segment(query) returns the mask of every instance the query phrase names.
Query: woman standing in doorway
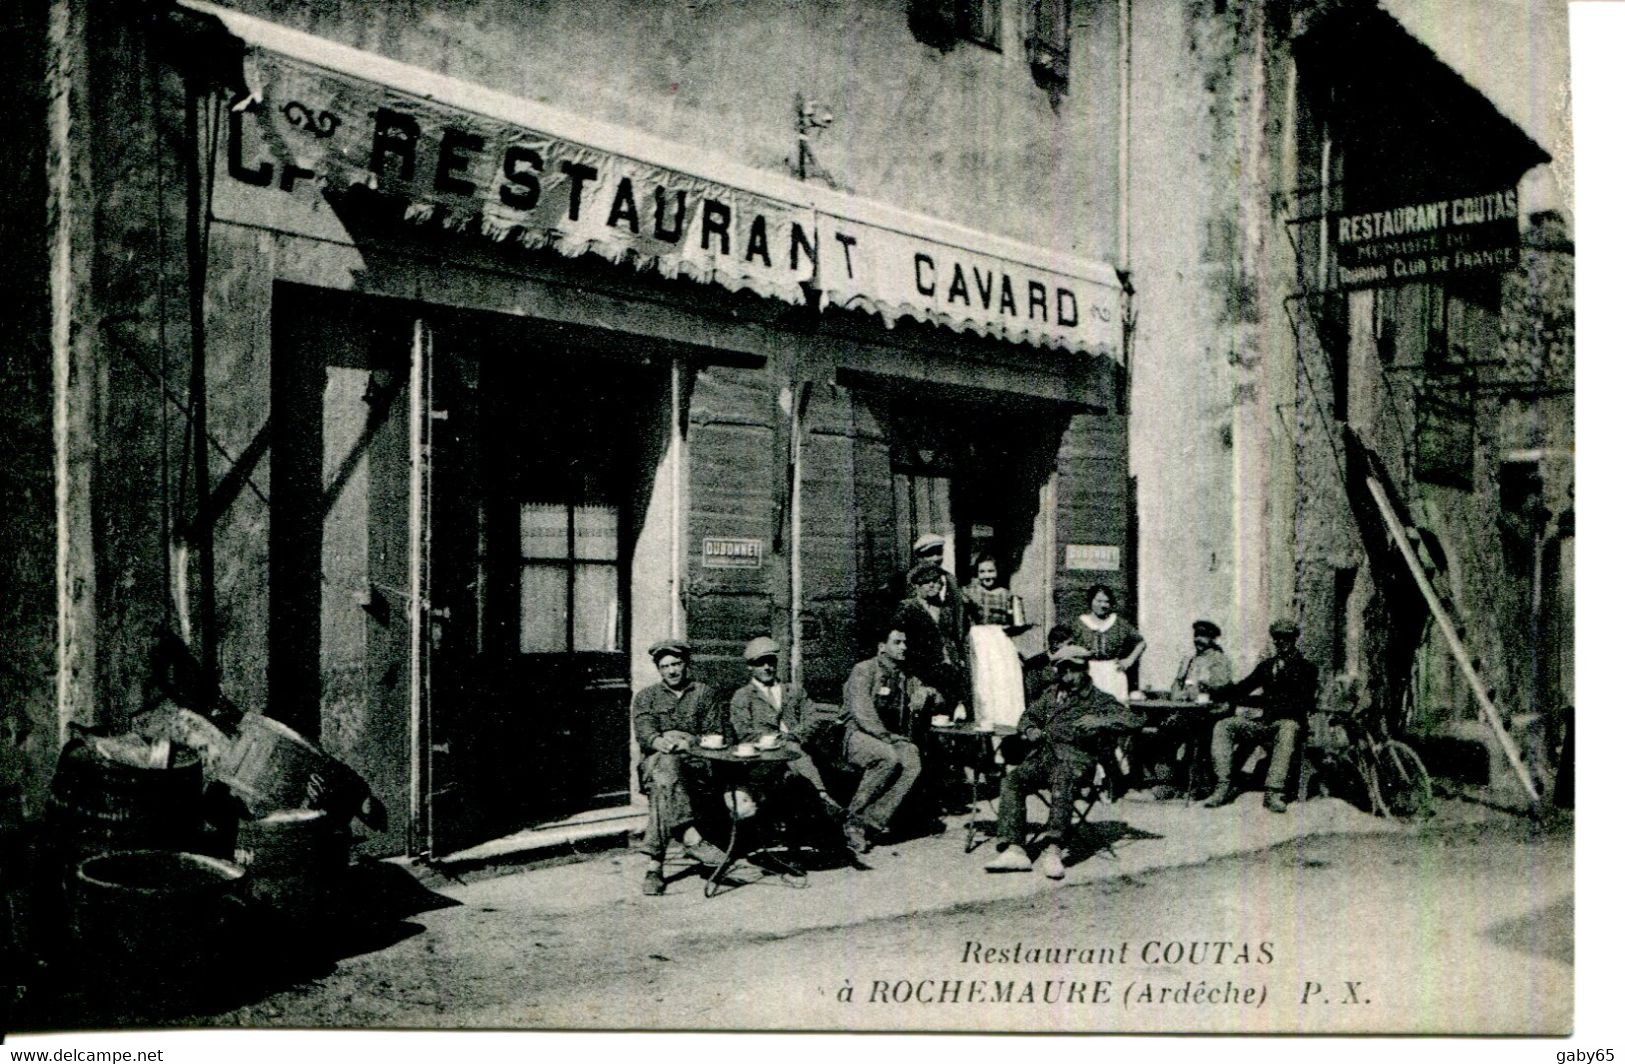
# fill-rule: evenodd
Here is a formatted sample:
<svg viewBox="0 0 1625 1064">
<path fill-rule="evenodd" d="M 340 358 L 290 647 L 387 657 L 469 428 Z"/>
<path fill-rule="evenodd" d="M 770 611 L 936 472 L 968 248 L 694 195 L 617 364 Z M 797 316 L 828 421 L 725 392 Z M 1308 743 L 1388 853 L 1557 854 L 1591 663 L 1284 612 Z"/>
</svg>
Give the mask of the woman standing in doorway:
<svg viewBox="0 0 1625 1064">
<path fill-rule="evenodd" d="M 1080 616 L 1074 633 L 1076 643 L 1089 655 L 1089 670 L 1095 685 L 1120 701 L 1127 701 L 1129 690 L 1127 674 L 1143 654 L 1146 646 L 1145 640 L 1131 622 L 1117 614 L 1116 594 L 1105 585 L 1097 584 L 1088 590 L 1089 609 Z"/>
</svg>

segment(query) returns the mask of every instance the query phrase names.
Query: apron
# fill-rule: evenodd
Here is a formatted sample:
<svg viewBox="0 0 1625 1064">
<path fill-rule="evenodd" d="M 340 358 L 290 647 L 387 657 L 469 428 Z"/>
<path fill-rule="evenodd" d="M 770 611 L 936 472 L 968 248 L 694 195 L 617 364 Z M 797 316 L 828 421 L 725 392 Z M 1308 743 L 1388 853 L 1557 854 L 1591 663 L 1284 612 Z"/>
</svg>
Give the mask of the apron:
<svg viewBox="0 0 1625 1064">
<path fill-rule="evenodd" d="M 1013 727 L 1017 724 L 1024 709 L 1024 675 L 1019 654 L 1002 626 L 990 624 L 971 626 L 968 639 L 973 712 L 976 722 L 988 721 Z"/>
<path fill-rule="evenodd" d="M 1090 660 L 1088 664 L 1090 676 L 1095 686 L 1121 702 L 1128 702 L 1128 674 L 1118 670 L 1115 658 L 1106 660 Z"/>
</svg>

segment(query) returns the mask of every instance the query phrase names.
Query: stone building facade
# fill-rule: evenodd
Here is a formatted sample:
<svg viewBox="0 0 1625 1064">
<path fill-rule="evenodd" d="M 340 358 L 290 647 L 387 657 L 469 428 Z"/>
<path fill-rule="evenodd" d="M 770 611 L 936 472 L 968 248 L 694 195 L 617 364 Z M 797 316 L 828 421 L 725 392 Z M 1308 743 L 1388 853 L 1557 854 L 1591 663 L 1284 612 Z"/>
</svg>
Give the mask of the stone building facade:
<svg viewBox="0 0 1625 1064">
<path fill-rule="evenodd" d="M 985 550 L 1002 561 L 1039 634 L 1079 613 L 1089 584 L 1114 586 L 1149 642 L 1138 684 L 1167 683 L 1198 616 L 1218 621 L 1242 664 L 1262 654 L 1270 617 L 1297 616 L 1323 673 L 1353 672 L 1393 712 L 1425 690 L 1418 723 L 1458 721 L 1470 712 L 1436 653 L 1394 649 L 1404 634 L 1343 480 L 1345 425 L 1372 449 L 1451 564 L 1476 653 L 1513 716 L 1549 704 L 1563 677 L 1518 646 L 1533 615 L 1546 642 L 1563 631 L 1563 514 L 1571 508 L 1569 253 L 1544 223 L 1514 269 L 1439 296 L 1437 283 L 1342 291 L 1327 284 L 1329 218 L 1436 182 L 1509 188 L 1548 154 L 1374 2 L 1280 4 L 1261 0 L 840 0 L 816 3 L 471 4 L 26 0 L 7 9 L 9 87 L 5 279 L 25 310 L 5 321 L 9 460 L 0 472 L 8 544 L 0 682 L 15 806 L 37 814 L 70 723 L 116 728 L 150 702 L 154 633 L 180 633 L 235 704 L 287 720 L 357 767 L 397 813 L 380 852 L 439 850 L 519 824 L 635 815 L 625 708 L 630 689 L 654 679 L 641 647 L 673 634 L 694 642 L 698 673 L 725 688 L 743 680 L 738 648 L 758 633 L 781 641 L 792 677 L 827 699 L 871 641 L 917 534 L 947 533 L 957 569 Z M 1421 438 L 1471 452 L 1470 477 L 1449 484 L 1416 469 Z M 1460 348 L 1474 371 L 1465 390 L 1394 369 Z M 1382 64 L 1336 58 L 1338 35 L 1356 37 Z"/>
</svg>

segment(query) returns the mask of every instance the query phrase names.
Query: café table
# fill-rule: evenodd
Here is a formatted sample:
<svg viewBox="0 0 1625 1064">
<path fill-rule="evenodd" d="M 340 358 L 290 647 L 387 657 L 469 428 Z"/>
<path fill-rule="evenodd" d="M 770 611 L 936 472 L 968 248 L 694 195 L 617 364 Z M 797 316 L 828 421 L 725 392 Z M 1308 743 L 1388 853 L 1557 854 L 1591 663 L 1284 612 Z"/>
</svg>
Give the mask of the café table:
<svg viewBox="0 0 1625 1064">
<path fill-rule="evenodd" d="M 977 821 L 978 808 L 983 801 L 981 785 L 985 769 L 992 765 L 995 753 L 995 739 L 1013 735 L 1016 731 L 1015 727 L 999 724 L 977 726 L 977 722 L 963 721 L 931 725 L 931 731 L 937 737 L 949 762 L 967 770 L 970 792 L 970 810 L 965 827 L 966 834 L 965 853 L 974 851 L 982 840 L 978 840 Z M 987 800 L 990 810 L 996 816 L 991 800 Z"/>
<path fill-rule="evenodd" d="M 1199 702 L 1193 699 L 1176 699 L 1163 692 L 1148 691 L 1143 698 L 1130 698 L 1128 706 L 1145 714 L 1147 722 L 1140 730 L 1140 735 L 1160 737 L 1186 745 L 1182 789 L 1188 800 L 1199 764 L 1203 763 L 1209 744 L 1212 727 L 1218 720 L 1230 714 L 1233 708 L 1229 703 L 1218 701 Z"/>
<path fill-rule="evenodd" d="M 800 750 L 781 746 L 757 750 L 753 755 L 739 755 L 737 746 L 709 748 L 695 744 L 688 749 L 687 754 L 708 761 L 714 768 L 722 791 L 726 796 L 748 782 L 751 766 L 763 764 L 786 764 L 804 756 Z M 730 816 L 729 837 L 724 860 L 711 874 L 704 889 L 705 898 L 714 897 L 720 889 L 726 872 L 735 862 L 739 842 L 741 818 L 738 799 L 724 801 Z M 782 870 L 788 879 L 804 879 L 804 871 L 786 864 Z"/>
</svg>

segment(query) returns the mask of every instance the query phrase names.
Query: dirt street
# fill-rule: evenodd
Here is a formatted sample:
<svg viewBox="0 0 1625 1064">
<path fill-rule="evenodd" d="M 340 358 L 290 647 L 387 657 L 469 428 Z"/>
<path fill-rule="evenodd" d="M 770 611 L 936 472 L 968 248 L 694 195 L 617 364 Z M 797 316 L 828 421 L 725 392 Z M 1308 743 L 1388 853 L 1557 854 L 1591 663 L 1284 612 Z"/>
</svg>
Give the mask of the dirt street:
<svg viewBox="0 0 1625 1064">
<path fill-rule="evenodd" d="M 662 899 L 639 895 L 640 861 L 622 849 L 567 863 L 420 882 L 397 864 L 359 868 L 368 908 L 329 933 L 320 945 L 331 960 L 307 963 L 280 937 L 241 943 L 238 975 L 200 1010 L 96 1013 L 76 1003 L 23 1029 L 169 1025 L 193 1027 L 949 1030 L 1554 1034 L 1570 1029 L 1573 997 L 1573 832 L 1568 822 L 1538 830 L 1526 821 L 1455 802 L 1424 828 L 1399 828 L 1336 803 L 1314 802 L 1282 819 L 1248 803 L 1215 812 L 1168 802 L 1125 806 L 1099 825 L 1101 849 L 1079 856 L 1061 885 L 1030 875 L 991 876 L 979 870 L 989 847 L 967 856 L 956 834 L 875 850 L 871 871 L 816 871 L 799 891 L 772 877 L 706 900 L 694 875 L 679 878 Z"/>
</svg>

